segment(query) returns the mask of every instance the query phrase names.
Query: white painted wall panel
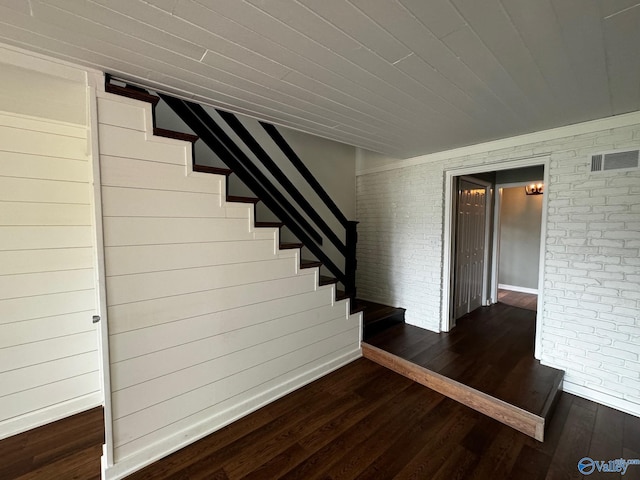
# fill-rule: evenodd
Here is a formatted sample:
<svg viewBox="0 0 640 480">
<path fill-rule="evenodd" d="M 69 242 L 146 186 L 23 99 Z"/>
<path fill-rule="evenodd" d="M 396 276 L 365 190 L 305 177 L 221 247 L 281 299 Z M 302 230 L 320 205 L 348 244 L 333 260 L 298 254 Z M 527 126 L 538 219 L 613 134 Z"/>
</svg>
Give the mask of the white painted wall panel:
<svg viewBox="0 0 640 480">
<path fill-rule="evenodd" d="M 0 373 L 0 382 L 5 385 L 9 386 L 6 391 L 9 396 L 17 393 L 26 391 L 44 385 L 62 381 L 66 379 L 93 372 L 98 371 L 98 356 L 96 351 L 91 351 L 73 356 L 52 360 L 42 364 L 34 365 L 18 370 L 13 370 L 6 372 Z"/>
<path fill-rule="evenodd" d="M 221 190 L 220 182 L 223 180 L 217 176 L 195 173 L 185 177 L 185 165 L 176 165 L 157 162 L 136 160 L 129 157 L 114 157 L 107 155 L 101 155 L 101 162 L 105 167 L 102 173 L 101 181 L 103 186 L 127 187 L 134 188 L 174 191 L 195 192 L 211 194 L 220 194 Z"/>
<path fill-rule="evenodd" d="M 139 467 L 208 431 L 216 430 L 229 421 L 359 356 L 360 315 L 349 316 L 346 302 L 334 302 L 334 286 L 318 287 L 318 269 L 300 269 L 298 251 L 278 251 L 278 229 L 253 227 L 253 206 L 226 201 L 224 176 L 190 173 L 191 143 L 164 139 L 160 143 L 150 135 L 150 106 L 139 102 L 136 113 L 131 101 L 117 102 L 111 94 L 101 94 L 100 105 L 107 118 L 100 126 L 102 199 L 110 347 L 111 388 L 110 404 L 113 414 L 113 446 L 115 463 L 107 468 L 107 478 Z"/>
<path fill-rule="evenodd" d="M 81 332 L 85 332 L 93 330 L 93 326 L 87 319 L 91 317 L 93 310 L 89 310 L 55 316 L 51 316 L 16 322 L 0 324 L 0 348 L 4 348 L 12 346 L 25 344 L 31 342 L 37 342 L 53 338 L 66 336 Z"/>
<path fill-rule="evenodd" d="M 208 374 L 208 362 L 232 354 L 238 354 L 243 358 L 254 355 L 262 356 L 265 352 L 262 348 L 266 343 L 283 337 L 293 332 L 304 331 L 315 326 L 325 318 L 344 318 L 344 308 L 329 305 L 316 309 L 265 321 L 258 317 L 254 317 L 254 324 L 238 328 L 231 324 L 226 325 L 227 331 L 219 334 L 199 338 L 187 343 L 174 343 L 174 346 L 112 364 L 112 380 L 115 400 L 124 395 L 136 395 L 136 391 L 144 390 L 144 386 L 154 379 L 169 380 L 168 375 L 172 373 L 175 378 L 181 378 L 183 369 L 191 367 L 188 377 L 197 378 L 202 376 L 195 373 L 195 369 L 204 368 L 202 375 Z M 145 330 L 144 341 L 154 346 L 161 338 L 153 328 Z M 229 363 L 236 364 L 231 358 L 226 358 Z M 252 353 L 249 348 L 254 348 L 256 353 Z"/>
<path fill-rule="evenodd" d="M 275 247 L 272 240 L 253 240 L 249 239 L 241 241 L 227 241 L 198 243 L 109 247 L 105 248 L 106 256 L 106 269 L 109 276 L 158 271 L 237 263 L 241 261 L 254 261 L 275 258 Z"/>
<path fill-rule="evenodd" d="M 119 305 L 108 305 L 110 319 L 110 333 L 114 334 L 157 324 L 165 323 L 193 316 L 202 315 L 222 310 L 234 308 L 250 303 L 267 301 L 271 299 L 297 295 L 313 290 L 317 282 L 316 276 L 312 274 L 306 274 L 299 276 L 293 276 L 282 279 L 258 283 L 252 283 L 212 290 L 193 292 L 172 297 L 161 298 Z"/>
<path fill-rule="evenodd" d="M 183 192 L 171 192 L 159 190 L 145 190 L 137 188 L 103 187 L 103 200 L 106 206 L 102 213 L 106 217 L 116 216 L 163 217 L 175 217 L 184 216 L 187 211 L 189 217 L 225 217 L 225 210 L 220 205 L 220 195 L 216 194 Z"/>
<path fill-rule="evenodd" d="M 67 402 L 78 396 L 72 392 L 85 392 L 89 394 L 100 391 L 99 378 L 97 370 L 80 375 L 66 378 L 58 382 L 44 384 L 32 389 L 0 398 L 0 411 L 10 418 L 39 410 L 60 403 Z"/>
<path fill-rule="evenodd" d="M 17 250 L 34 250 L 52 248 L 70 248 L 91 247 L 93 244 L 93 229 L 89 226 L 0 226 L 0 251 Z"/>
<path fill-rule="evenodd" d="M 9 201 L 0 201 L 0 225 L 14 226 L 25 225 L 33 226 L 38 225 L 46 226 L 51 225 L 73 226 L 82 225 L 87 225 L 90 221 L 92 209 L 91 205 L 57 204 L 27 203 L 20 203 L 13 200 Z"/>
<path fill-rule="evenodd" d="M 95 290 L 90 288 L 85 290 L 73 292 L 58 293 L 47 295 L 43 297 L 27 297 L 4 300 L 0 300 L 0 324 L 8 323 L 60 315 L 76 312 L 95 311 Z"/>
<path fill-rule="evenodd" d="M 105 230 L 105 247 L 116 246 L 143 245 L 178 243 L 188 243 L 209 242 L 217 240 L 225 241 L 249 239 L 253 237 L 248 230 L 248 219 L 188 218 L 112 217 L 105 217 L 103 221 Z"/>
<path fill-rule="evenodd" d="M 148 117 L 147 111 L 139 108 L 136 101 L 123 97 L 118 98 L 98 98 L 98 111 L 101 124 L 127 128 L 134 130 L 145 131 L 148 125 L 152 125 L 152 119 Z"/>
<path fill-rule="evenodd" d="M 46 340 L 46 344 L 41 341 L 28 343 L 5 348 L 0 351 L 0 371 L 4 372 L 46 362 L 57 359 L 97 350 L 96 336 L 94 331 L 89 331 Z M 90 317 L 86 321 L 91 322 Z"/>
<path fill-rule="evenodd" d="M 0 175 L 10 177 L 39 179 L 50 180 L 59 180 L 71 182 L 82 182 L 86 180 L 87 168 L 86 159 L 72 159 L 54 158 L 44 155 L 34 155 L 26 153 L 10 152 L 0 150 Z"/>
<path fill-rule="evenodd" d="M 38 273 L 32 273 L 16 275 L 4 275 L 0 276 L 0 300 L 7 299 L 25 297 L 32 297 L 57 293 L 72 292 L 86 289 L 87 285 L 92 285 L 93 282 L 94 270 L 91 268 L 79 270 L 67 270 L 54 272 Z"/>
<path fill-rule="evenodd" d="M 99 130 L 101 155 L 107 155 L 118 157 L 131 158 L 155 162 L 181 165 L 185 165 L 185 160 L 188 154 L 188 150 L 174 143 L 169 139 L 161 137 L 153 137 L 151 132 L 149 132 L 149 142 L 144 142 L 148 134 L 130 129 L 103 124 L 101 124 Z"/>
<path fill-rule="evenodd" d="M 173 346 L 187 344 L 205 338 L 223 334 L 235 330 L 247 328 L 262 322 L 268 322 L 280 316 L 288 316 L 305 313 L 311 310 L 326 306 L 331 300 L 331 291 L 327 289 L 320 290 L 290 297 L 284 297 L 266 302 L 256 303 L 222 311 L 187 318 L 159 325 L 129 331 L 112 335 L 110 339 L 110 350 L 113 356 L 123 361 L 138 355 L 143 355 L 165 350 Z M 150 335 L 146 328 L 153 329 L 154 342 L 146 342 L 146 338 Z M 112 373 L 117 376 L 115 370 L 121 368 L 114 365 Z"/>
<path fill-rule="evenodd" d="M 78 71 L 73 75 L 56 76 L 62 70 L 51 63 L 50 72 L 36 71 L 14 65 L 21 60 L 14 55 L 9 59 L 12 65 L 5 64 L 7 52 L 0 49 L 0 165 L 0 439 L 100 404 L 101 399 L 96 328 L 91 319 L 97 310 L 91 159 L 87 126 L 87 93 L 86 72 Z M 30 59 L 26 63 L 40 64 Z"/>
<path fill-rule="evenodd" d="M 89 199 L 90 187 L 87 183 L 59 182 L 44 180 L 3 177 L 0 180 L 0 201 L 34 202 L 45 203 L 88 203 Z"/>
<path fill-rule="evenodd" d="M 80 138 L 45 132 L 36 132 L 5 125 L 0 125 L 0 141 L 1 149 L 7 152 L 26 153 L 36 155 L 50 156 L 55 153 L 55 157 L 59 157 L 67 159 L 87 160 L 87 142 L 86 138 Z"/>
<path fill-rule="evenodd" d="M 273 260 L 241 263 L 219 266 L 205 267 L 112 277 L 107 278 L 107 288 L 109 293 L 110 305 L 117 305 L 139 301 L 174 296 L 196 292 L 212 290 L 251 283 L 258 283 L 290 277 L 295 267 L 294 259 L 275 259 Z"/>
</svg>

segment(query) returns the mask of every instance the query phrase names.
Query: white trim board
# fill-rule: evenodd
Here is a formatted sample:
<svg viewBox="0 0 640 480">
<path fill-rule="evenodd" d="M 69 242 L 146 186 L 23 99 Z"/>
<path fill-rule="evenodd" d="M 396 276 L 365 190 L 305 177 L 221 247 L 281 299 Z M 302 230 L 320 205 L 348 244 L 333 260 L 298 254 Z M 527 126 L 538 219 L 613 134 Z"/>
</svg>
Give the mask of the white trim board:
<svg viewBox="0 0 640 480">
<path fill-rule="evenodd" d="M 612 408 L 637 417 L 640 417 L 640 405 L 630 401 L 618 398 L 596 390 L 564 380 L 563 383 L 563 391 Z M 553 367 L 554 366 L 544 363 L 542 364 Z"/>
<path fill-rule="evenodd" d="M 359 176 L 429 163 L 463 156 L 470 155 L 527 144 L 552 140 L 560 138 L 591 133 L 604 130 L 632 125 L 640 123 L 640 111 L 633 112 L 585 122 L 511 137 L 462 147 L 400 160 L 381 166 L 356 170 L 356 176 Z"/>
<path fill-rule="evenodd" d="M 172 453 L 220 429 L 268 404 L 361 357 L 362 353 L 361 347 L 326 362 L 271 389 L 245 401 L 231 409 L 214 416 L 210 417 L 186 430 L 179 432 L 157 443 L 151 445 L 143 451 L 120 461 L 108 468 L 105 464 L 105 457 L 102 457 L 102 479 L 107 480 L 119 480 Z M 362 328 L 362 317 L 360 317 L 360 328 Z"/>
<path fill-rule="evenodd" d="M 533 288 L 523 287 L 511 285 L 502 284 L 498 283 L 498 289 L 508 290 L 511 291 L 530 294 L 534 294 L 537 295 L 538 293 L 538 289 Z"/>
</svg>

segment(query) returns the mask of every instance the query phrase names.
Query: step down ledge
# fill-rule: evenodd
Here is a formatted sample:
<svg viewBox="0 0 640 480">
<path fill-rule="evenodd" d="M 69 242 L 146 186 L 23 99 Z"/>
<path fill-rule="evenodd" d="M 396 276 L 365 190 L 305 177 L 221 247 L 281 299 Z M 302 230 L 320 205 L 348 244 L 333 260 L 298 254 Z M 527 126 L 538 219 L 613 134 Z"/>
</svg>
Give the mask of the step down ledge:
<svg viewBox="0 0 640 480">
<path fill-rule="evenodd" d="M 544 418 L 482 392 L 411 362 L 367 343 L 362 341 L 361 348 L 364 357 L 374 362 L 475 410 L 515 429 L 541 442 L 544 441 L 545 422 Z"/>
</svg>

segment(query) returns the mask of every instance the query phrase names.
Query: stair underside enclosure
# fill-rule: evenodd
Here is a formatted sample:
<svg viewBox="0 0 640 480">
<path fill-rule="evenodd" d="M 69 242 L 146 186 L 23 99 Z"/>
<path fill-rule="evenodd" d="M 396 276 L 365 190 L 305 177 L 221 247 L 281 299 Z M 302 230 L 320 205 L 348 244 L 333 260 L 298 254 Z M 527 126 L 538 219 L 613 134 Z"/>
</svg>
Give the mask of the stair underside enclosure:
<svg viewBox="0 0 640 480">
<path fill-rule="evenodd" d="M 300 259 L 300 245 L 280 245 L 278 224 L 255 224 L 253 199 L 228 197 L 225 171 L 195 171 L 192 160 L 192 139 L 154 130 L 151 97 L 142 100 L 99 91 L 98 96 L 102 225 L 104 234 L 110 386 L 104 415 L 107 423 L 106 478 L 115 478 L 129 473 L 216 430 L 283 395 L 361 356 L 361 314 L 350 313 L 350 299 L 336 300 L 336 284 L 321 282 L 318 265 Z"/>
</svg>

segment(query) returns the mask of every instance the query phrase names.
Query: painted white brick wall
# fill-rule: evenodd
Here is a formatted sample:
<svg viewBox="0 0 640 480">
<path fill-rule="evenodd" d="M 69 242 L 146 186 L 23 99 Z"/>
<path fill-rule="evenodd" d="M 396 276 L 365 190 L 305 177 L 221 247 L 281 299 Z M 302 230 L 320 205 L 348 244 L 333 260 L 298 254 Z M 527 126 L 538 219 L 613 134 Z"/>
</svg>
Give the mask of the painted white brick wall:
<svg viewBox="0 0 640 480">
<path fill-rule="evenodd" d="M 541 361 L 566 370 L 566 382 L 608 398 L 640 413 L 640 171 L 590 174 L 590 154 L 595 151 L 640 147 L 640 124 L 636 115 L 635 123 L 617 128 L 535 142 L 512 139 L 508 148 L 492 149 L 496 144 L 488 144 L 487 151 L 460 156 L 440 154 L 431 162 L 411 164 L 403 168 L 358 175 L 357 180 L 357 218 L 360 222 L 358 286 L 360 297 L 407 308 L 406 322 L 439 332 L 442 304 L 444 170 L 466 166 L 488 165 L 507 160 L 545 154 L 550 155 L 546 246 Z M 366 154 L 362 153 L 361 167 L 367 168 Z"/>
</svg>

